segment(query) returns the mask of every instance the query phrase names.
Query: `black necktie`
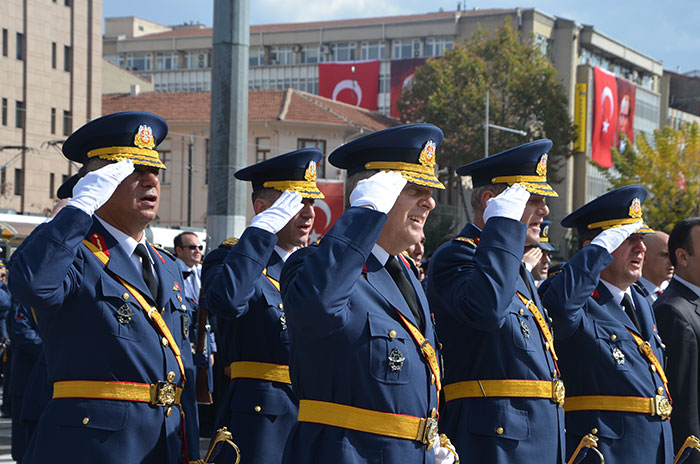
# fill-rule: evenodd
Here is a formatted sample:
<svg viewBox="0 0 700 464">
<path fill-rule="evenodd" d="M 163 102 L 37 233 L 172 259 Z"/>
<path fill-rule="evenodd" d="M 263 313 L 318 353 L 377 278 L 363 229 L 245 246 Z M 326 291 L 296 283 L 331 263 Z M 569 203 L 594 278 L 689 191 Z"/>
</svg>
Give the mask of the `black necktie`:
<svg viewBox="0 0 700 464">
<path fill-rule="evenodd" d="M 529 277 L 527 269 L 524 263 L 522 262 L 521 261 L 520 270 L 520 275 L 524 281 L 527 287 L 530 294 L 529 296 L 530 298 L 533 302 L 535 301 L 534 294 L 534 290 L 532 287 Z"/>
<path fill-rule="evenodd" d="M 133 253 L 141 258 L 144 281 L 149 289 L 155 302 L 157 300 L 158 286 L 149 255 L 145 247 L 142 243 L 139 243 Z"/>
<path fill-rule="evenodd" d="M 633 302 L 629 294 L 625 293 L 621 302 L 621 306 L 622 306 L 625 312 L 631 320 L 639 332 L 641 330 L 640 325 Z"/>
<path fill-rule="evenodd" d="M 425 331 L 425 320 L 423 314 L 419 308 L 415 291 L 408 278 L 402 268 L 402 266 L 398 261 L 398 257 L 390 257 L 385 266 L 394 281 L 404 297 L 405 300 L 419 325 L 419 329 L 423 332 Z"/>
</svg>

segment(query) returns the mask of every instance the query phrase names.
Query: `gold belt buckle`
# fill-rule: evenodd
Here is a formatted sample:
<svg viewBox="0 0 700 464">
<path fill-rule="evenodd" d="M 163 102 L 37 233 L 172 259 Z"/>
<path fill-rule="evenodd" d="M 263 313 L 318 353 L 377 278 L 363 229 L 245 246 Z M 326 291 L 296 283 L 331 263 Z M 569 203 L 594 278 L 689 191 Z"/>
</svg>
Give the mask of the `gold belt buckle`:
<svg viewBox="0 0 700 464">
<path fill-rule="evenodd" d="M 438 438 L 438 424 L 437 419 L 433 418 L 426 418 L 420 420 L 419 441 L 428 446 L 428 449 L 431 449 L 434 441 L 437 436 Z"/>
<path fill-rule="evenodd" d="M 176 384 L 171 382 L 163 381 L 158 381 L 157 383 L 151 385 L 151 402 L 150 404 L 158 406 L 170 406 L 175 403 L 176 397 Z"/>
<path fill-rule="evenodd" d="M 564 406 L 565 396 L 565 388 L 564 384 L 562 380 L 556 379 L 552 381 L 552 401 L 557 404 L 560 408 Z"/>
<path fill-rule="evenodd" d="M 672 411 L 672 407 L 667 397 L 663 395 L 656 395 L 653 399 L 653 411 L 652 415 L 657 415 L 663 420 L 667 420 L 670 416 Z"/>
</svg>

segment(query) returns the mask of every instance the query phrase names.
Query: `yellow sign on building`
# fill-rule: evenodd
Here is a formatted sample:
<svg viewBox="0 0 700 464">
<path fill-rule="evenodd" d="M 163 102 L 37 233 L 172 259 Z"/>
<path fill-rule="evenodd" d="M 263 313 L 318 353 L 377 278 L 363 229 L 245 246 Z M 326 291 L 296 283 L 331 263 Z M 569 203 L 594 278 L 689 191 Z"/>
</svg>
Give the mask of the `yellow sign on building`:
<svg viewBox="0 0 700 464">
<path fill-rule="evenodd" d="M 577 83 L 575 89 L 574 123 L 576 127 L 576 136 L 574 142 L 574 150 L 578 152 L 585 152 L 586 148 L 586 126 L 587 104 L 587 83 Z"/>
</svg>

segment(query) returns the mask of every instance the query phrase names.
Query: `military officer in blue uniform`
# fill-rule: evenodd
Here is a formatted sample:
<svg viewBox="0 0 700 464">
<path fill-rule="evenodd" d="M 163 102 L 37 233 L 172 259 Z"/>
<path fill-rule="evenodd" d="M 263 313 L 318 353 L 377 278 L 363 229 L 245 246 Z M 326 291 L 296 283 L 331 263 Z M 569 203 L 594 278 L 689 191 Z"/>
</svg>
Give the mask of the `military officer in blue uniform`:
<svg viewBox="0 0 700 464">
<path fill-rule="evenodd" d="M 283 270 L 281 284 L 290 341 L 290 370 L 293 387 L 300 400 L 298 421 L 287 442 L 283 462 L 289 464 L 326 463 L 436 463 L 436 454 L 448 463 L 453 455 L 441 447 L 436 421 L 441 375 L 436 353 L 437 344 L 426 298 L 409 261 L 400 253 L 421 239 L 427 215 L 435 206 L 432 190 L 444 187 L 435 176 L 436 149 L 443 139 L 443 131 L 429 123 L 395 127 L 354 140 L 335 150 L 329 157 L 330 164 L 348 171 L 346 183 L 346 211 L 318 244 L 297 251 L 288 260 Z"/>
<path fill-rule="evenodd" d="M 459 168 L 457 174 L 471 176 L 474 189 L 471 196 L 475 223 L 466 225 L 456 238 L 446 243 L 435 252 L 429 264 L 427 293 L 442 344 L 445 367 L 445 404 L 440 426 L 453 441 L 461 458 L 466 462 L 498 463 L 562 463 L 564 448 L 563 385 L 559 377 L 548 316 L 538 297 L 532 277 L 521 262 L 525 246 L 539 244 L 541 220 L 549 211 L 545 198 L 557 196 L 546 180 L 547 154 L 553 145 L 551 141 L 544 139 L 528 143 Z"/>
<path fill-rule="evenodd" d="M 664 361 L 663 345 L 657 332 L 654 314 L 647 300 L 634 283 L 641 276 L 645 248 L 641 234 L 653 232 L 642 223 L 642 205 L 648 191 L 640 185 L 629 185 L 611 191 L 584 205 L 562 220 L 562 226 L 577 229 L 580 250 L 556 275 L 542 284 L 540 291 L 544 305 L 549 309 L 557 335 L 556 345 L 562 377 L 567 385 L 566 410 L 567 456 L 571 454 L 583 436 L 592 432 L 599 438 L 598 448 L 608 463 L 664 464 L 673 462 L 673 442 L 669 420 L 671 408 L 663 365 Z M 597 462 L 597 458 L 590 453 L 582 463 Z"/>
<path fill-rule="evenodd" d="M 297 418 L 298 403 L 289 378 L 289 340 L 285 311 L 279 289 L 280 274 L 285 261 L 296 248 L 307 244 L 315 216 L 313 206 L 315 199 L 324 197 L 316 185 L 316 167 L 322 158 L 322 151 L 315 149 L 304 149 L 277 156 L 240 170 L 234 174 L 237 179 L 251 182 L 253 189 L 252 199 L 255 216 L 238 241 L 228 241 L 206 257 L 204 278 L 205 306 L 220 319 L 227 318 L 223 335 L 229 345 L 231 383 L 219 414 L 217 427 L 227 426 L 240 449 L 243 462 L 279 464 L 287 437 Z M 216 458 L 216 463 L 231 463 L 234 459 L 233 449 L 226 447 Z"/>
<path fill-rule="evenodd" d="M 36 309 L 45 351 L 49 382 L 53 382 L 53 396 L 40 419 L 23 463 L 41 463 L 62 460 L 89 463 L 179 463 L 198 456 L 194 394 L 191 381 L 194 372 L 188 338 L 187 308 L 182 301 L 182 278 L 174 259 L 145 242 L 144 229 L 157 215 L 160 193 L 158 171 L 164 167 L 155 148 L 168 133 L 164 119 L 147 112 L 128 112 L 105 115 L 76 130 L 63 145 L 64 154 L 70 159 L 83 164 L 83 176 L 72 189 L 72 198 L 53 220 L 36 229 L 13 256 L 9 283 L 11 292 L 22 304 Z M 189 451 L 183 439 L 185 428 L 189 433 Z"/>
<path fill-rule="evenodd" d="M 525 252 L 523 257 L 523 261 L 527 269 L 532 275 L 537 286 L 547 278 L 551 259 L 551 253 L 557 249 L 549 242 L 549 231 L 552 224 L 551 220 L 544 220 L 540 227 L 540 236 L 539 243 L 535 245 L 530 245 L 525 248 Z"/>
</svg>

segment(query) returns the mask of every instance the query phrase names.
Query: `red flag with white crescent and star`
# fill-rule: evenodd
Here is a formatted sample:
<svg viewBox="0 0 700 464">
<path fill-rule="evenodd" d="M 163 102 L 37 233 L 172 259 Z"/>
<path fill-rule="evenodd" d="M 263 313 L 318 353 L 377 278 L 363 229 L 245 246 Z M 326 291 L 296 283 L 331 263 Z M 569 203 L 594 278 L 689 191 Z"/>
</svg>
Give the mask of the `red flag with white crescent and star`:
<svg viewBox="0 0 700 464">
<path fill-rule="evenodd" d="M 409 86 L 413 78 L 413 74 L 417 67 L 421 66 L 426 62 L 426 58 L 408 58 L 410 59 L 391 60 L 391 84 L 390 88 L 391 106 L 391 116 L 396 117 L 402 116 L 396 105 L 396 103 L 400 100 L 402 92 L 405 87 Z"/>
<path fill-rule="evenodd" d="M 379 74 L 380 60 L 365 61 L 322 63 L 318 64 L 319 80 L 319 95 L 338 101 L 357 106 L 370 110 L 377 110 L 378 106 Z"/>
<path fill-rule="evenodd" d="M 310 238 L 310 243 L 314 242 L 323 236 L 334 224 L 344 212 L 344 182 L 332 180 L 317 180 L 317 185 L 320 191 L 324 194 L 325 198 L 321 199 L 315 199 L 314 204 L 315 219 Z"/>
<path fill-rule="evenodd" d="M 612 168 L 612 156 L 610 150 L 615 141 L 617 133 L 618 114 L 617 81 L 615 75 L 598 67 L 594 67 L 594 103 L 593 112 L 594 112 L 592 133 L 592 160 L 605 168 Z"/>
</svg>

